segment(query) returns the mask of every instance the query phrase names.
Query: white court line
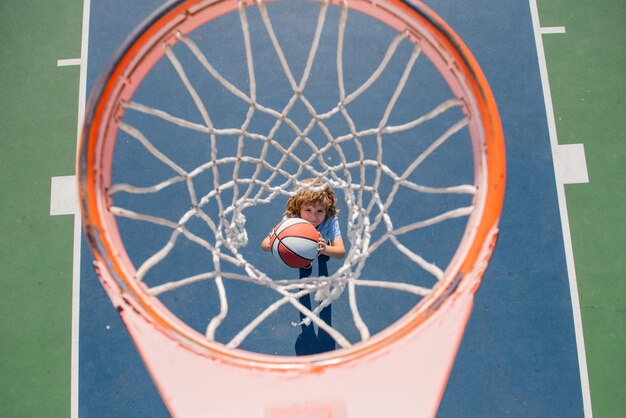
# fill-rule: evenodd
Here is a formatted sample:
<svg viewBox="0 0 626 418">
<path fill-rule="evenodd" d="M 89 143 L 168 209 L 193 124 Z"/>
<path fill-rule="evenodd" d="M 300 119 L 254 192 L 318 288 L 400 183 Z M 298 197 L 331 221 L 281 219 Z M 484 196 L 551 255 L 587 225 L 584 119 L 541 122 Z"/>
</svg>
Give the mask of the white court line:
<svg viewBox="0 0 626 418">
<path fill-rule="evenodd" d="M 82 229 L 81 217 L 78 212 L 74 217 L 73 258 L 73 263 L 72 308 L 72 320 L 71 343 L 71 405 L 70 414 L 71 418 L 78 418 L 79 414 L 78 406 L 79 400 L 79 392 L 78 388 L 79 378 L 79 325 L 80 303 L 80 255 L 81 251 Z"/>
<path fill-rule="evenodd" d="M 541 27 L 539 32 L 543 35 L 544 34 L 562 34 L 566 33 L 566 29 L 562 26 L 557 26 L 559 27 Z"/>
<path fill-rule="evenodd" d="M 71 66 L 79 66 L 83 63 L 81 58 L 76 58 L 74 59 L 61 59 L 57 60 L 57 65 L 58 67 Z"/>
<path fill-rule="evenodd" d="M 81 256 L 82 230 L 81 218 L 77 213 L 74 218 L 73 264 L 72 307 L 71 355 L 71 397 L 70 414 L 71 418 L 78 418 L 79 414 L 79 340 L 80 318 L 80 278 Z M 82 30 L 81 37 L 81 56 L 79 82 L 78 111 L 77 118 L 76 143 L 78 144 L 79 139 L 85 112 L 86 101 L 87 69 L 89 37 L 90 11 L 90 0 L 83 0 Z"/>
<path fill-rule="evenodd" d="M 60 176 L 51 178 L 50 209 L 50 216 L 69 215 L 74 215 L 73 248 L 72 296 L 72 315 L 71 356 L 71 387 L 70 398 L 71 406 L 70 410 L 72 418 L 78 418 L 78 392 L 77 388 L 78 376 L 78 321 L 80 288 L 79 283 L 75 278 L 79 276 L 80 270 L 81 223 L 79 203 L 77 189 L 76 175 L 69 176 Z"/>
<path fill-rule="evenodd" d="M 564 186 L 557 177 L 556 187 L 563 233 L 564 246 L 568 275 L 576 342 L 584 412 L 585 418 L 592 418 L 592 408 L 583 330 L 578 290 L 569 222 Z M 551 146 L 553 155 L 558 152 L 558 141 L 547 69 L 537 4 L 537 0 L 529 0 L 540 71 Z M 555 179 L 558 174 L 555 170 Z"/>
</svg>

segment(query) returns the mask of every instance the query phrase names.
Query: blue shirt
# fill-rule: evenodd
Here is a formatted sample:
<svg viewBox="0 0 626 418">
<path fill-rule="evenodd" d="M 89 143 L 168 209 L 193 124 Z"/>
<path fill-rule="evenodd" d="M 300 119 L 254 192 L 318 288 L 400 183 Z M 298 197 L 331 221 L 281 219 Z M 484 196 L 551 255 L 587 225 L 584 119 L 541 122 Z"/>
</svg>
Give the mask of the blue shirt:
<svg viewBox="0 0 626 418">
<path fill-rule="evenodd" d="M 334 217 L 327 219 L 320 224 L 317 229 L 321 234 L 324 240 L 328 242 L 337 238 L 341 237 L 341 232 L 339 226 L 338 218 L 335 215 Z"/>
</svg>

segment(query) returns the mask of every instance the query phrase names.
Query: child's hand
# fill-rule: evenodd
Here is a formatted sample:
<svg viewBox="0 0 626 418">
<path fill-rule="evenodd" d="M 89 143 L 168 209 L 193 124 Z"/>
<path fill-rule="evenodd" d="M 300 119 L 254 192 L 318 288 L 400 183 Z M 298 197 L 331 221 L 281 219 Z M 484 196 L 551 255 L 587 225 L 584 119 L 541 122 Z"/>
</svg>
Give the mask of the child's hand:
<svg viewBox="0 0 626 418">
<path fill-rule="evenodd" d="M 275 233 L 273 228 L 270 233 L 264 238 L 261 244 L 261 249 L 264 251 L 269 251 L 271 250 L 270 246 L 271 238 Z"/>
<path fill-rule="evenodd" d="M 321 254 L 322 254 L 326 251 L 327 245 L 327 244 L 320 234 L 320 237 L 318 241 L 319 248 L 318 251 L 318 255 Z"/>
</svg>

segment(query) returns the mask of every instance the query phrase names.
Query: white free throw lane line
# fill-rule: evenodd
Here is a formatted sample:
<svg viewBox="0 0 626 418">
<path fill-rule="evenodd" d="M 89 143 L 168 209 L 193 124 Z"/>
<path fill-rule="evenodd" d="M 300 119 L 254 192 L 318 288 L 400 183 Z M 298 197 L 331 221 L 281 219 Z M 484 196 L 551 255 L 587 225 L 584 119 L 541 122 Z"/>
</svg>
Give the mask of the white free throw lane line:
<svg viewBox="0 0 626 418">
<path fill-rule="evenodd" d="M 73 235 L 72 292 L 71 357 L 70 407 L 71 418 L 78 418 L 78 412 L 78 326 L 79 300 L 80 290 L 79 283 L 76 278 L 79 277 L 80 269 L 81 222 L 76 176 L 74 174 L 69 176 L 60 176 L 51 178 L 50 209 L 50 216 L 69 215 L 74 215 Z"/>
<path fill-rule="evenodd" d="M 540 32 L 542 35 L 547 34 L 562 34 L 566 33 L 566 29 L 562 26 L 557 26 L 559 27 L 542 27 L 540 28 Z"/>
<path fill-rule="evenodd" d="M 79 414 L 79 345 L 80 311 L 80 277 L 81 257 L 82 229 L 81 216 L 79 216 L 77 210 L 74 222 L 73 265 L 72 314 L 71 361 L 70 418 L 78 418 Z M 87 70 L 88 54 L 90 22 L 90 5 L 91 0 L 83 0 L 83 6 L 80 61 L 79 89 L 77 117 L 76 144 L 78 144 L 84 118 L 86 104 L 87 88 Z M 73 188 L 77 189 L 76 182 Z"/>
<path fill-rule="evenodd" d="M 81 58 L 76 58 L 74 59 L 61 59 L 57 60 L 57 65 L 58 67 L 71 66 L 79 66 L 83 63 Z"/>
<path fill-rule="evenodd" d="M 556 187 L 563 234 L 564 246 L 568 275 L 573 318 L 578 358 L 584 414 L 585 418 L 592 418 L 592 407 L 583 330 L 582 325 L 582 319 L 574 261 L 574 257 L 566 201 L 564 184 L 558 179 L 557 162 L 555 164 Z M 529 0 L 539 67 L 541 78 L 551 145 L 553 156 L 558 153 L 559 148 L 550 88 L 537 3 L 537 0 Z M 553 157 L 555 161 L 560 157 Z"/>
</svg>

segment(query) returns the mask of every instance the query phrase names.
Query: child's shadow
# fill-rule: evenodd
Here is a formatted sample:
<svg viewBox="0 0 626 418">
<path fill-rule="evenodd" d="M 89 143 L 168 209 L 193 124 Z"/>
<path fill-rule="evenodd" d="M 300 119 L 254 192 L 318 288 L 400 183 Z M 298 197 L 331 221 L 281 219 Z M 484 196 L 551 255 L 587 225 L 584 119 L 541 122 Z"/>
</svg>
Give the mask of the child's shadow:
<svg viewBox="0 0 626 418">
<path fill-rule="evenodd" d="M 313 324 L 309 325 L 302 325 L 302 332 L 297 338 L 295 344 L 295 351 L 297 356 L 316 354 L 334 350 L 336 346 L 335 340 L 327 332 L 322 329 L 318 330 L 317 336 Z M 329 257 L 325 255 L 318 256 L 319 276 L 328 276 L 327 264 Z M 330 326 L 332 326 L 332 304 L 321 310 L 319 317 Z M 299 302 L 311 311 L 311 299 L 309 294 L 299 298 Z M 312 267 L 307 269 L 299 268 L 300 278 L 309 277 L 312 273 Z M 300 321 L 306 317 L 300 312 Z"/>
</svg>

